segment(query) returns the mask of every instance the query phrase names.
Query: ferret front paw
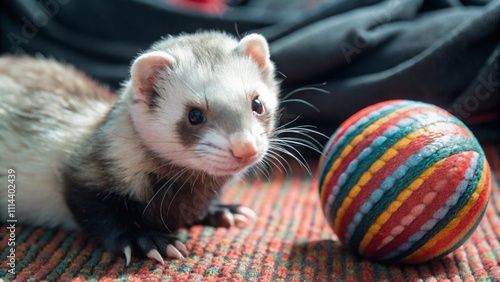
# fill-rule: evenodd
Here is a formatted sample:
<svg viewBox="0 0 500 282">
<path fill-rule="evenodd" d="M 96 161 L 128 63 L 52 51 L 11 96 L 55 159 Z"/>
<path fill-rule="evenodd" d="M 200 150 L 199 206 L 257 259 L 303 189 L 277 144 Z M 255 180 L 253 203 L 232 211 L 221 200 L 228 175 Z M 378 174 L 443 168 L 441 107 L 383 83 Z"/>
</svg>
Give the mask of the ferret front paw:
<svg viewBox="0 0 500 282">
<path fill-rule="evenodd" d="M 247 207 L 240 205 L 238 205 L 212 204 L 214 205 L 209 206 L 208 211 L 206 217 L 202 221 L 202 223 L 208 225 L 216 227 L 225 227 L 227 228 L 233 226 L 242 227 L 246 226 L 250 222 L 256 221 L 257 217 L 256 213 L 254 211 Z"/>
<path fill-rule="evenodd" d="M 120 247 L 125 256 L 127 266 L 130 264 L 132 253 L 136 253 L 142 256 L 156 260 L 164 265 L 164 257 L 176 259 L 184 259 L 184 257 L 188 255 L 187 247 L 174 236 L 155 231 L 139 231 L 129 235 L 126 239 L 120 240 L 116 244 L 123 247 Z M 115 244 L 114 249 L 117 247 Z"/>
</svg>

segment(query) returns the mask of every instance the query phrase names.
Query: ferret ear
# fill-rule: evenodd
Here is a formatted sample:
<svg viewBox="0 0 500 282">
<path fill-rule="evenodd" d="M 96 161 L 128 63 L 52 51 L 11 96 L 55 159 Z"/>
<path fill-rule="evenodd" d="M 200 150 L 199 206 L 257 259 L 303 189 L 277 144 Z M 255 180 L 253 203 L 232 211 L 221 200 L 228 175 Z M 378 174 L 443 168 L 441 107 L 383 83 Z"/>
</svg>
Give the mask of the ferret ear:
<svg viewBox="0 0 500 282">
<path fill-rule="evenodd" d="M 175 62 L 175 59 L 171 56 L 164 52 L 158 51 L 152 51 L 139 56 L 134 62 L 131 68 L 131 79 L 135 98 L 146 102 L 149 104 L 155 92 L 154 85 L 160 73 L 167 68 L 171 68 Z"/>
<path fill-rule="evenodd" d="M 270 55 L 269 48 L 268 44 L 266 40 L 262 35 L 256 34 L 250 34 L 241 39 L 239 43 L 237 48 L 239 52 L 245 55 L 250 57 L 254 61 L 255 61 L 261 70 L 264 76 L 266 77 L 273 72 L 274 68 L 273 64 L 270 60 Z"/>
</svg>

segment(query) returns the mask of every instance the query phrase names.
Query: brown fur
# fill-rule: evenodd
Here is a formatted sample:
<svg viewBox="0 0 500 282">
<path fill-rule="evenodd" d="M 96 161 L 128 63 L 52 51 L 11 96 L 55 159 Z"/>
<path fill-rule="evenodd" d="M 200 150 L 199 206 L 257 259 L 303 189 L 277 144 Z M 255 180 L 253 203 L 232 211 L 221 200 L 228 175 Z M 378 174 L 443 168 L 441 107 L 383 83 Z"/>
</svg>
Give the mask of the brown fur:
<svg viewBox="0 0 500 282">
<path fill-rule="evenodd" d="M 39 60 L 28 56 L 5 56 L 0 58 L 0 73 L 6 75 L 15 79 L 18 84 L 23 86 L 29 94 L 41 91 L 56 94 L 67 99 L 77 97 L 81 98 L 82 100 L 86 99 L 99 100 L 105 102 L 113 103 L 117 101 L 117 96 L 110 92 L 110 91 L 70 65 L 65 65 L 50 59 Z"/>
</svg>

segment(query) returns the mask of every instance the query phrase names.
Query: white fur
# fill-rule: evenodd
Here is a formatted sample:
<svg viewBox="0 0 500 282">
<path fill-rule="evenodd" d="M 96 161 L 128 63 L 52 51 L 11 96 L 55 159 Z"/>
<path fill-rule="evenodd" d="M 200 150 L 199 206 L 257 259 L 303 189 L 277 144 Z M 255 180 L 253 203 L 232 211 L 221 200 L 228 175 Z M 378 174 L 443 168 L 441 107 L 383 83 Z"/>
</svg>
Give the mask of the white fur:
<svg viewBox="0 0 500 282">
<path fill-rule="evenodd" d="M 212 130 L 205 134 L 196 148 L 196 152 L 203 157 L 195 159 L 193 158 L 189 166 L 197 169 L 204 170 L 214 175 L 224 176 L 225 175 L 232 175 L 243 171 L 250 166 L 262 160 L 269 146 L 268 140 L 262 136 L 263 128 L 256 122 L 250 131 L 234 133 L 227 136 L 218 130 Z M 241 163 L 235 158 L 231 152 L 232 148 L 241 144 L 243 142 L 254 142 L 258 150 L 257 154 L 251 163 Z"/>
<path fill-rule="evenodd" d="M 274 111 L 278 104 L 277 95 L 274 89 L 263 81 L 261 74 L 254 61 L 249 58 L 240 58 L 229 60 L 219 70 L 214 71 L 195 64 L 185 50 L 176 50 L 174 54 L 177 59 L 175 64 L 171 70 L 161 73 L 159 78 L 161 87 L 158 91 L 164 99 L 160 105 L 160 112 L 153 115 L 149 113 L 149 109 L 146 103 L 135 104 L 132 109 L 132 115 L 135 127 L 140 134 L 144 142 L 149 148 L 177 165 L 207 172 L 214 175 L 232 175 L 241 171 L 261 160 L 269 146 L 267 138 L 263 134 L 265 130 L 251 111 L 249 93 L 257 93 L 266 110 Z M 240 131 L 230 132 L 225 130 L 223 124 L 216 125 L 202 136 L 201 140 L 195 148 L 187 148 L 175 133 L 177 122 L 182 119 L 186 119 L 185 112 L 185 105 L 198 105 L 203 109 L 208 100 L 209 109 L 211 104 L 218 104 L 233 109 L 238 109 L 242 113 L 236 117 L 243 120 L 244 127 Z M 256 144 L 258 149 L 258 155 L 252 163 L 241 164 L 231 153 L 231 148 L 243 140 L 248 140 Z M 211 119 L 210 110 L 206 110 L 207 119 Z"/>
<path fill-rule="evenodd" d="M 119 193 L 130 196 L 140 201 L 144 201 L 149 200 L 149 190 L 144 188 L 149 184 L 145 171 L 151 171 L 151 164 L 147 155 L 141 149 L 141 140 L 132 137 L 139 128 L 149 127 L 147 124 L 135 124 L 136 129 L 132 123 L 131 117 L 135 112 L 130 112 L 131 103 L 130 99 L 132 95 L 130 81 L 126 87 L 127 91 L 118 105 L 117 118 L 106 127 L 102 130 L 107 133 L 107 140 L 109 145 L 109 149 L 107 153 L 111 158 L 117 160 L 116 174 L 118 178 L 129 184 L 120 188 Z"/>
<path fill-rule="evenodd" d="M 110 106 L 101 103 L 89 101 L 89 105 L 79 114 L 59 108 L 49 108 L 39 113 L 22 112 L 18 109 L 18 105 L 34 105 L 41 103 L 77 104 L 81 105 L 81 101 L 72 100 L 66 101 L 55 101 L 57 96 L 47 93 L 39 92 L 29 97 L 9 95 L 9 93 L 20 93 L 20 88 L 8 78 L 0 76 L 0 133 L 3 140 L 0 144 L 0 181 L 2 188 L 0 192 L 0 216 L 2 221 L 7 220 L 7 170 L 11 168 L 15 170 L 16 189 L 15 198 L 15 217 L 19 223 L 52 226 L 62 226 L 68 229 L 76 228 L 76 224 L 64 200 L 60 174 L 61 164 L 66 158 L 73 140 L 79 139 L 86 131 Z M 29 116 L 40 118 L 40 122 L 24 123 L 18 116 Z M 28 137 L 26 132 L 21 132 L 19 128 L 30 132 Z M 63 114 L 57 113 L 57 111 L 67 111 Z"/>
<path fill-rule="evenodd" d="M 153 87 L 151 84 L 151 80 L 154 79 L 157 73 L 170 66 L 175 64 L 175 59 L 171 56 L 164 52 L 160 51 L 153 51 L 144 54 L 137 58 L 134 62 L 131 68 L 132 85 L 134 90 L 135 97 L 140 100 L 147 101 L 148 97 L 150 94 Z"/>
</svg>

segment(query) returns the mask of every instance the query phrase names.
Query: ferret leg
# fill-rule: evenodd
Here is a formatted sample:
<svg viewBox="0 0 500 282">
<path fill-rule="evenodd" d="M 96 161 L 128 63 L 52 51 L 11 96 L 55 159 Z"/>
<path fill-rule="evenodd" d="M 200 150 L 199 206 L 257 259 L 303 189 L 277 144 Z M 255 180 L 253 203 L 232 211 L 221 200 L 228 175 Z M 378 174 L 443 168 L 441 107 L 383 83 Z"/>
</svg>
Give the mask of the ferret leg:
<svg viewBox="0 0 500 282">
<path fill-rule="evenodd" d="M 182 259 L 189 254 L 184 244 L 166 230 L 161 230 L 153 228 L 147 223 L 147 219 L 143 218 L 144 204 L 132 199 L 127 196 L 112 192 L 95 192 L 103 190 L 81 186 L 75 183 L 71 183 L 72 192 L 66 195 L 67 202 L 77 221 L 87 235 L 102 245 L 104 249 L 108 250 L 117 254 L 124 254 L 128 266 L 132 255 L 151 258 L 163 263 L 163 258 L 169 258 Z"/>
<path fill-rule="evenodd" d="M 221 204 L 216 199 L 208 208 L 207 213 L 205 217 L 200 221 L 201 224 L 213 226 L 218 227 L 228 227 L 232 226 L 243 227 L 252 222 L 256 221 L 257 217 L 256 213 L 249 208 L 241 205 L 235 204 Z"/>
</svg>

